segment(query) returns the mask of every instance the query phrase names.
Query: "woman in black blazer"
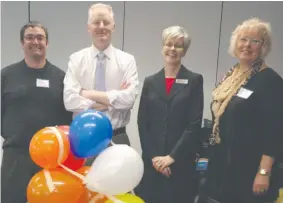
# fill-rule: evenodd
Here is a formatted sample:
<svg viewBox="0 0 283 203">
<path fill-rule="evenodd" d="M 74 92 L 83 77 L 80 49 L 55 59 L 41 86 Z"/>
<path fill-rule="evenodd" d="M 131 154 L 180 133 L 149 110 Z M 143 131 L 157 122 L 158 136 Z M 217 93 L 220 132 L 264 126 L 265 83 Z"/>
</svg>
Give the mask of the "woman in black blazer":
<svg viewBox="0 0 283 203">
<path fill-rule="evenodd" d="M 138 116 L 138 124 L 139 132 L 143 154 L 142 155 L 145 166 L 144 176 L 139 186 L 136 191 L 147 203 L 162 203 L 185 202 L 192 202 L 196 192 L 195 175 L 195 165 L 196 153 L 199 147 L 197 134 L 201 126 L 203 111 L 203 79 L 202 75 L 191 72 L 181 64 L 181 60 L 184 56 L 190 44 L 190 39 L 188 33 L 181 27 L 177 26 L 173 26 L 163 30 L 163 46 L 162 53 L 164 60 L 164 68 L 157 73 L 145 79 L 140 102 Z"/>
<path fill-rule="evenodd" d="M 221 203 L 259 203 L 274 202 L 278 196 L 279 186 L 279 161 L 283 151 L 283 80 L 275 71 L 266 65 L 264 60 L 271 48 L 271 36 L 270 25 L 258 19 L 249 19 L 237 27 L 232 35 L 230 45 L 230 53 L 240 61 L 234 66 L 229 71 L 213 91 L 212 111 L 214 123 L 211 140 L 211 151 L 208 168 L 208 176 L 206 188 L 207 196 Z"/>
</svg>

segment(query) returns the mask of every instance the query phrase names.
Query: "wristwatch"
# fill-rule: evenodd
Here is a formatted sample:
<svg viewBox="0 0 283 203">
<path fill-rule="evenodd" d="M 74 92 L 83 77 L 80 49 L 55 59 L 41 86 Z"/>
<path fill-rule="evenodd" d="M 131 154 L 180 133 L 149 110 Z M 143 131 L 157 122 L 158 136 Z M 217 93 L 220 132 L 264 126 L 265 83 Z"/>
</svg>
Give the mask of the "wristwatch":
<svg viewBox="0 0 283 203">
<path fill-rule="evenodd" d="M 271 175 L 270 171 L 269 171 L 265 169 L 261 169 L 263 168 L 259 169 L 259 174 L 265 176 L 270 176 Z"/>
</svg>

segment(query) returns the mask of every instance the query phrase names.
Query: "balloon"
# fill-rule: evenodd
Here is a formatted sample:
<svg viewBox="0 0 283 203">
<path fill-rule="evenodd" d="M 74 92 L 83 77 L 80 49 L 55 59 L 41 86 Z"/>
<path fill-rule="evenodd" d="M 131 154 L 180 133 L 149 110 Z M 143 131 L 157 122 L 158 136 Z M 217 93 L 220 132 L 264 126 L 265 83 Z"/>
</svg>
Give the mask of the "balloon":
<svg viewBox="0 0 283 203">
<path fill-rule="evenodd" d="M 88 173 L 90 169 L 90 166 L 84 166 L 80 168 L 81 169 L 76 170 L 76 172 L 84 176 L 86 176 Z"/>
<path fill-rule="evenodd" d="M 86 161 L 87 160 L 83 158 L 79 158 L 73 155 L 73 154 L 70 150 L 67 158 L 65 161 L 64 163 L 63 161 L 63 165 L 71 169 L 72 170 L 76 170 L 80 168 L 85 164 Z"/>
<path fill-rule="evenodd" d="M 68 138 L 61 130 L 56 128 L 57 127 L 46 127 L 36 132 L 32 139 L 30 143 L 29 150 L 31 158 L 36 164 L 43 168 L 49 168 L 47 169 L 59 167 L 58 166 L 58 165 L 64 162 L 67 158 L 68 154 L 70 150 L 70 146 Z"/>
<path fill-rule="evenodd" d="M 125 203 L 145 203 L 141 198 L 135 195 L 129 194 L 123 194 L 121 195 L 117 195 L 116 198 L 117 198 Z M 114 201 L 108 200 L 104 203 L 114 203 L 112 202 Z"/>
<path fill-rule="evenodd" d="M 111 195 L 123 194 L 128 192 L 134 189 L 139 183 L 143 175 L 144 169 L 144 165 L 140 155 L 132 148 L 127 145 L 122 145 L 118 145 L 110 146 L 105 150 L 96 158 L 91 167 L 89 172 L 86 176 L 85 181 L 87 188 L 92 191 L 100 191 L 103 193 Z"/>
<path fill-rule="evenodd" d="M 55 126 L 58 128 L 63 131 L 63 132 L 69 136 L 69 131 L 70 127 L 67 125 L 61 125 L 59 126 Z"/>
<path fill-rule="evenodd" d="M 59 168 L 60 169 L 55 169 L 49 170 L 50 175 L 54 186 L 54 190 L 50 191 L 48 187 L 46 175 L 43 170 L 34 175 L 30 181 L 28 185 L 27 191 L 27 195 L 28 203 L 88 203 L 88 195 L 85 191 L 85 189 L 80 179 L 70 174 L 63 169 Z"/>
<path fill-rule="evenodd" d="M 95 198 L 95 202 L 93 203 L 106 203 L 104 202 L 108 200 L 108 199 L 105 195 L 97 193 L 98 192 L 92 192 L 87 189 L 86 190 L 87 194 L 88 193 L 89 198 L 89 202 Z M 90 169 L 90 167 L 89 166 L 85 166 L 76 171 L 77 172 L 81 174 L 82 175 L 86 176 L 88 173 Z"/>
<path fill-rule="evenodd" d="M 63 163 L 63 165 L 69 168 L 74 171 L 80 168 L 85 164 L 86 160 L 87 159 L 81 158 L 79 158 L 74 155 L 70 149 L 69 152 L 69 153 L 66 160 Z M 69 137 L 69 126 L 57 126 L 57 128 L 59 128 L 61 130 Z"/>
<path fill-rule="evenodd" d="M 72 151 L 75 156 L 82 158 L 87 158 L 92 157 L 97 155 L 106 148 L 107 148 L 112 138 L 112 127 L 110 122 L 106 115 L 101 112 L 94 110 L 87 110 L 77 115 L 72 122 L 70 128 L 70 133 L 69 137 Z"/>
</svg>

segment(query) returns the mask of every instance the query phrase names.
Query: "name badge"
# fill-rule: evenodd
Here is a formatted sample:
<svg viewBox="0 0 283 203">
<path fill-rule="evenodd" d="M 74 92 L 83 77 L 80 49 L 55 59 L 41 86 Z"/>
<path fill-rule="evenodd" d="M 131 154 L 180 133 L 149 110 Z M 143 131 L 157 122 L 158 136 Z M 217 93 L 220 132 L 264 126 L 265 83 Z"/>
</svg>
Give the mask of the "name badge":
<svg viewBox="0 0 283 203">
<path fill-rule="evenodd" d="M 38 87 L 49 88 L 49 80 L 39 79 L 37 79 L 36 82 L 36 86 Z"/>
<path fill-rule="evenodd" d="M 237 96 L 245 99 L 249 98 L 250 96 L 253 92 L 252 90 L 244 89 L 246 88 L 241 88 L 237 94 Z"/>
<path fill-rule="evenodd" d="M 196 165 L 196 171 L 206 171 L 208 166 L 208 160 L 199 160 Z"/>
<path fill-rule="evenodd" d="M 188 84 L 188 79 L 176 79 L 176 83 L 183 84 Z"/>
</svg>

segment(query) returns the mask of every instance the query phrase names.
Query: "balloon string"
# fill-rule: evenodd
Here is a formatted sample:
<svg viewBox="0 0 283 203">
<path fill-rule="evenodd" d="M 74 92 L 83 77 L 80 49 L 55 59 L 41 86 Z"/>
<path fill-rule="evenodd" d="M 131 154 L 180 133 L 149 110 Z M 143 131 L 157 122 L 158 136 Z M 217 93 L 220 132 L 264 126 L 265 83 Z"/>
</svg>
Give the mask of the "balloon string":
<svg viewBox="0 0 283 203">
<path fill-rule="evenodd" d="M 59 166 L 60 166 L 67 171 L 73 175 L 77 177 L 83 181 L 85 180 L 85 177 L 77 172 L 72 170 L 71 169 L 67 167 L 62 164 L 59 164 Z"/>
<path fill-rule="evenodd" d="M 61 164 L 63 158 L 64 150 L 64 145 L 62 137 L 60 131 L 55 127 L 49 127 L 52 129 L 56 136 L 58 140 L 59 145 L 59 149 L 58 164 L 60 166 L 67 171 L 73 175 L 79 178 L 83 181 L 84 181 L 85 177 L 82 175 Z"/>
<path fill-rule="evenodd" d="M 55 190 L 55 186 L 54 186 L 50 172 L 47 170 L 45 169 L 43 170 L 46 181 L 47 186 L 50 192 L 50 193 L 54 191 Z"/>
<path fill-rule="evenodd" d="M 64 152 L 64 145 L 61 133 L 60 132 L 56 127 L 49 127 L 55 134 L 59 144 L 59 148 L 58 161 L 57 159 L 58 164 L 61 164 L 63 158 Z"/>
<path fill-rule="evenodd" d="M 57 139 L 59 144 L 59 148 L 58 161 L 57 159 L 58 165 L 62 165 L 61 164 L 63 158 L 64 150 L 63 144 L 64 146 L 63 140 L 59 131 L 56 127 L 47 127 L 52 130 L 56 136 Z M 48 170 L 44 170 L 44 174 L 46 179 L 46 182 L 50 192 L 54 192 L 52 191 L 55 190 L 55 187 L 53 183 L 52 178 L 49 171 Z"/>
<path fill-rule="evenodd" d="M 105 195 L 109 200 L 113 201 L 113 203 L 127 203 L 125 202 L 120 200 L 116 197 L 112 195 L 105 193 L 101 191 L 96 188 L 92 188 L 92 191 L 97 192 L 97 193 Z M 94 200 L 94 199 L 95 198 L 91 199 Z M 91 201 L 90 203 L 92 203 Z M 95 203 L 94 201 L 93 203 Z"/>
<path fill-rule="evenodd" d="M 95 203 L 99 200 L 103 199 L 105 195 L 104 195 L 100 193 L 99 193 L 93 197 L 89 203 Z"/>
</svg>

